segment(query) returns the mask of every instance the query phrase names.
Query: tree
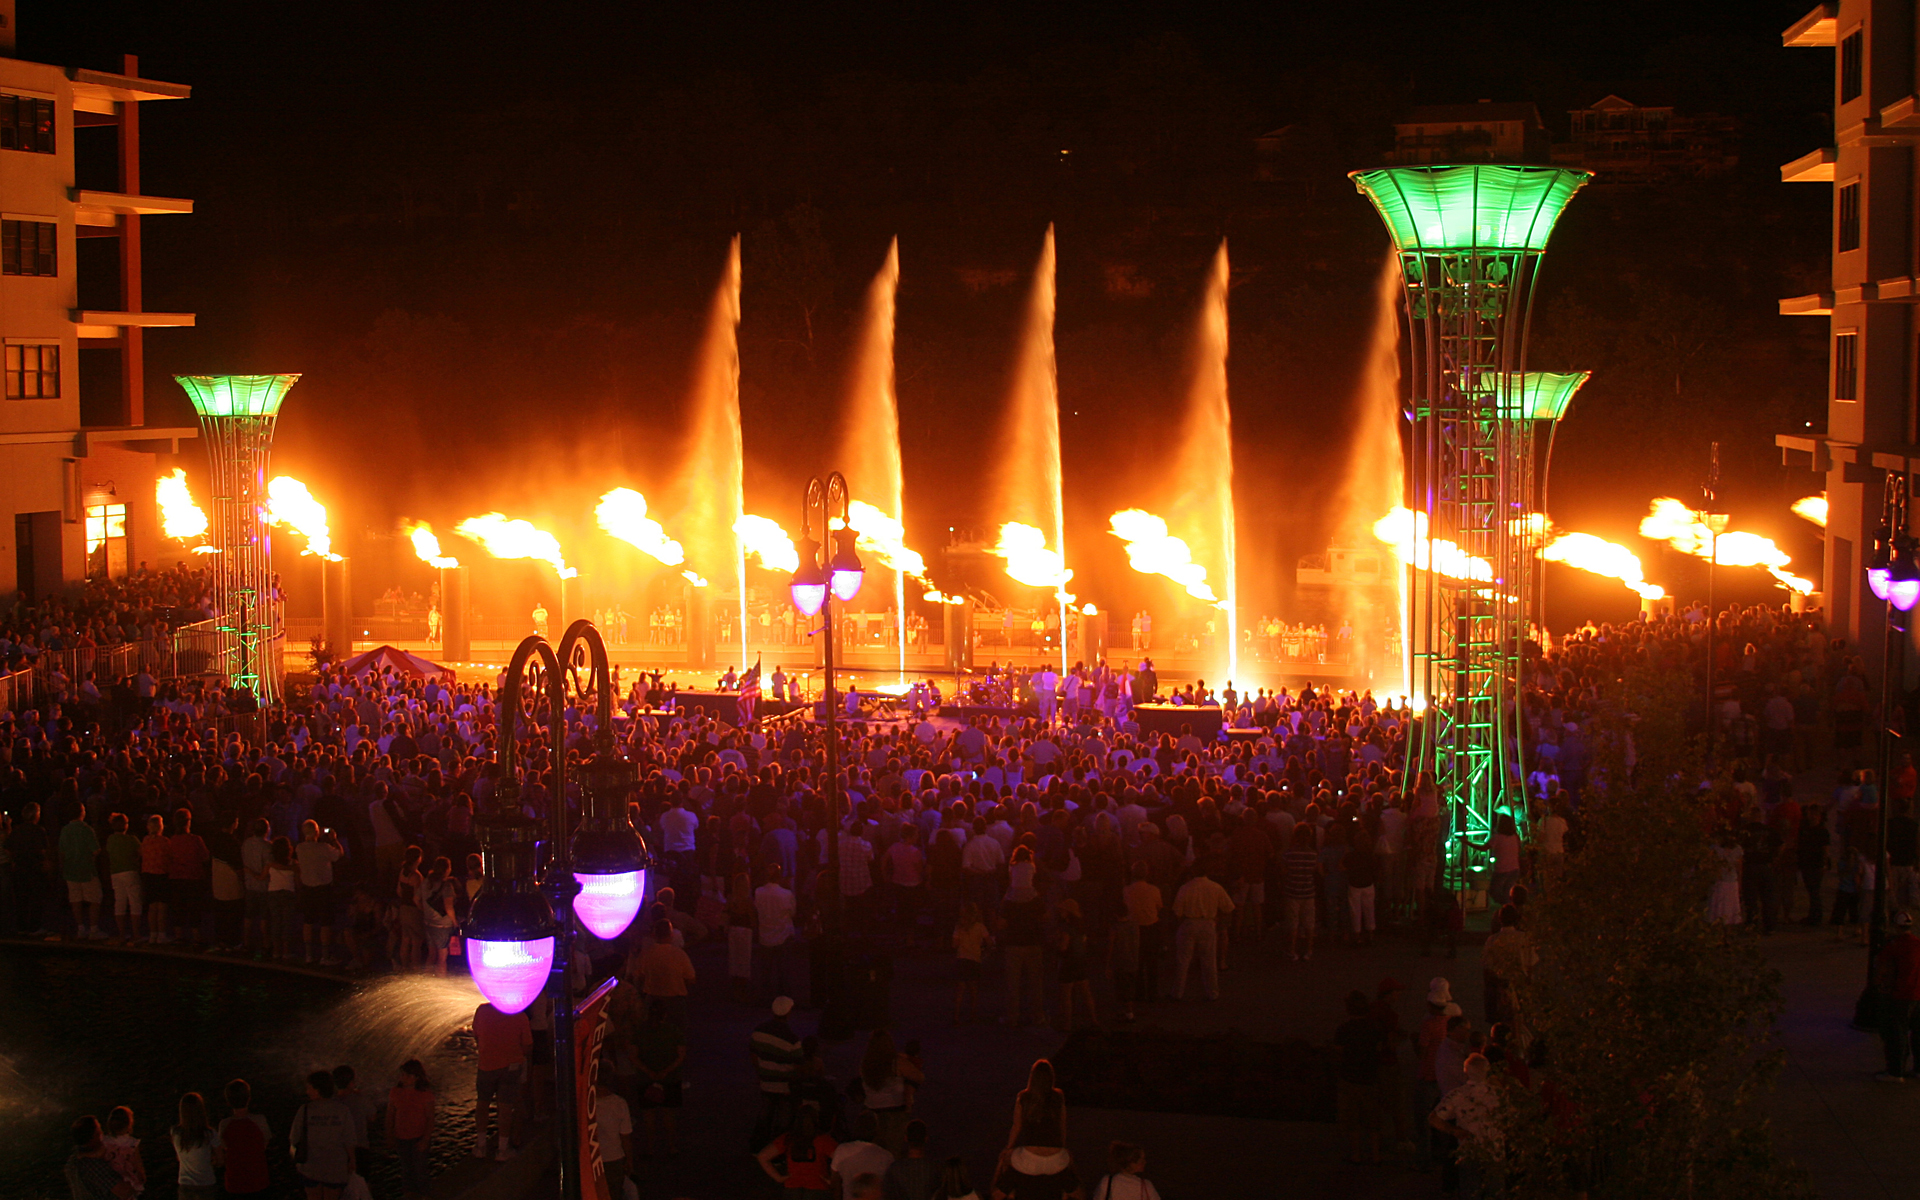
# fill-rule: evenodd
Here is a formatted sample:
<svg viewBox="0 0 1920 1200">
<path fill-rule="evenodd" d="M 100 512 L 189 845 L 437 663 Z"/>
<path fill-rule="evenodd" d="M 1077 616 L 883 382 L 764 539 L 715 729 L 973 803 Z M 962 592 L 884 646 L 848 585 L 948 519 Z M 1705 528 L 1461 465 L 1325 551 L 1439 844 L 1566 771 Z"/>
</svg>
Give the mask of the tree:
<svg viewBox="0 0 1920 1200">
<path fill-rule="evenodd" d="M 1581 850 L 1568 856 L 1563 875 L 1527 911 L 1537 962 L 1515 988 L 1519 1020 L 1547 1049 L 1547 1073 L 1572 1108 L 1549 1115 L 1537 1095 L 1511 1086 L 1502 1115 L 1510 1190 L 1513 1197 L 1557 1197 L 1570 1193 L 1577 1170 L 1591 1170 L 1590 1195 L 1634 1200 L 1793 1197 L 1811 1195 L 1801 1172 L 1777 1153 L 1763 1108 L 1782 1058 L 1768 1043 L 1781 1004 L 1778 979 L 1751 940 L 1705 919 L 1711 878 L 1712 793 L 1691 788 L 1703 775 L 1697 746 L 1684 730 L 1694 692 L 1683 673 L 1644 669 L 1620 681 L 1597 719 L 1596 771 L 1581 810 Z"/>
</svg>

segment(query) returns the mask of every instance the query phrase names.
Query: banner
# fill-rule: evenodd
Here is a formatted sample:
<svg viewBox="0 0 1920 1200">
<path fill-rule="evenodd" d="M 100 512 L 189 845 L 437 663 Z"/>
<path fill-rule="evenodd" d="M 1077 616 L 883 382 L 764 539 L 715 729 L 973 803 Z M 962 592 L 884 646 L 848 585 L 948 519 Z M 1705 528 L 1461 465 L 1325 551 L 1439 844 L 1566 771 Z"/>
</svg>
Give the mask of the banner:
<svg viewBox="0 0 1920 1200">
<path fill-rule="evenodd" d="M 576 1106 L 580 1141 L 578 1166 L 584 1200 L 625 1200 L 611 1195 L 601 1161 L 597 1123 L 597 1081 L 602 1059 L 601 1052 L 607 1032 L 606 1010 L 609 996 L 619 981 L 614 977 L 605 981 L 578 1005 L 573 1025 L 575 1064 Z"/>
</svg>

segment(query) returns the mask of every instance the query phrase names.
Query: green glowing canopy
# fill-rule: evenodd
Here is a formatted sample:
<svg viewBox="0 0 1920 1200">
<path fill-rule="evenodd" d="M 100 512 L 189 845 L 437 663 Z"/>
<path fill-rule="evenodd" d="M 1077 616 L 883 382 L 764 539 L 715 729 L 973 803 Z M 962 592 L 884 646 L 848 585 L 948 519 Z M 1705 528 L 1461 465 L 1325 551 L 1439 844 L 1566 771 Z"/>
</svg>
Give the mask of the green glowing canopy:
<svg viewBox="0 0 1920 1200">
<path fill-rule="evenodd" d="M 1559 420 L 1564 416 L 1574 395 L 1590 376 L 1591 370 L 1569 373 L 1528 372 L 1523 374 L 1506 376 L 1502 404 L 1508 415 L 1516 419 Z"/>
<path fill-rule="evenodd" d="M 199 416 L 206 417 L 275 416 L 288 391 L 301 376 L 297 374 L 262 375 L 176 376 L 176 381 L 185 389 Z"/>
<path fill-rule="evenodd" d="M 1522 251 L 1543 251 L 1556 220 L 1575 192 L 1591 177 L 1589 172 L 1562 168 L 1484 164 L 1463 166 L 1411 166 L 1350 173 L 1358 190 L 1370 198 L 1388 227 L 1396 251 L 1480 249 Z"/>
</svg>

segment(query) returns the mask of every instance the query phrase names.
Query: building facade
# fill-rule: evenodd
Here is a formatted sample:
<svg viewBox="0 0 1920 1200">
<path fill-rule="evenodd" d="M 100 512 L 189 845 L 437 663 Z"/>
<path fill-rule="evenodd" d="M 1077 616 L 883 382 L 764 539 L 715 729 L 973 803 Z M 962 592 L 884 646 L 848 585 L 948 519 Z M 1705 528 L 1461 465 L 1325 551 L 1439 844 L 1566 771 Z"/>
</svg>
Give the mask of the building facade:
<svg viewBox="0 0 1920 1200">
<path fill-rule="evenodd" d="M 188 87 L 141 78 L 131 57 L 119 73 L 60 67 L 14 58 L 12 12 L 0 27 L 0 345 L 4 354 L 4 399 L 0 399 L 0 515 L 0 540 L 0 601 L 15 594 L 42 597 L 94 577 L 122 577 L 142 562 L 157 563 L 163 551 L 155 502 L 155 453 L 176 453 L 181 439 L 198 436 L 195 428 L 147 428 L 142 381 L 145 331 L 193 324 L 192 314 L 146 312 L 142 300 L 140 224 L 145 217 L 190 213 L 191 201 L 143 195 L 140 186 L 140 107 L 150 102 L 188 98 Z M 96 191 L 79 187 L 80 178 L 117 179 L 116 191 Z"/>
<path fill-rule="evenodd" d="M 1738 124 L 1733 118 L 1712 114 L 1680 114 L 1669 104 L 1640 104 L 1611 93 L 1582 108 L 1569 111 L 1569 139 L 1553 145 L 1553 164 L 1595 172 L 1595 183 L 1606 185 L 1667 183 L 1716 178 L 1730 173 L 1738 164 Z"/>
<path fill-rule="evenodd" d="M 1830 289 L 1779 301 L 1781 314 L 1827 319 L 1831 330 L 1826 432 L 1777 435 L 1787 463 L 1807 465 L 1824 477 L 1829 509 L 1822 586 L 1831 633 L 1874 646 L 1885 633 L 1884 607 L 1865 586 L 1864 570 L 1873 551 L 1887 473 L 1913 474 L 1920 465 L 1920 430 L 1916 430 L 1916 304 L 1920 302 L 1920 243 L 1916 239 L 1916 146 L 1920 146 L 1920 65 L 1915 54 L 1916 0 L 1840 0 L 1817 7 L 1783 33 L 1785 45 L 1834 51 L 1833 141 L 1780 169 L 1785 182 L 1825 184 L 1832 190 Z"/>
<path fill-rule="evenodd" d="M 1474 104 L 1437 105 L 1414 108 L 1395 124 L 1395 148 L 1387 157 L 1387 162 L 1398 165 L 1492 163 L 1545 163 L 1550 155 L 1549 138 L 1533 102 L 1501 102 L 1482 100 Z"/>
</svg>

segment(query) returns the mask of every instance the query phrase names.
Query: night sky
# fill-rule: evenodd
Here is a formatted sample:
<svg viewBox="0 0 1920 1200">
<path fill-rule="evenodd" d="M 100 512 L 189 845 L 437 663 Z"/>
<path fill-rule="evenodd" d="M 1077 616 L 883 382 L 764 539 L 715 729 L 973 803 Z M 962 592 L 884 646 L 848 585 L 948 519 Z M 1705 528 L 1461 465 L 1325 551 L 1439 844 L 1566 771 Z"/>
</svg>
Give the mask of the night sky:
<svg viewBox="0 0 1920 1200">
<path fill-rule="evenodd" d="M 304 478 L 329 505 L 346 552 L 371 565 L 391 554 L 400 516 L 452 522 L 490 507 L 550 523 L 585 561 L 613 551 L 588 531 L 593 497 L 619 483 L 646 491 L 670 530 L 692 352 L 732 234 L 745 235 L 741 352 L 749 509 L 793 524 L 801 478 L 824 468 L 855 313 L 892 236 L 902 239 L 898 366 L 910 533 L 932 559 L 948 527 L 994 523 L 983 491 L 1028 278 L 1049 221 L 1060 238 L 1059 362 L 1070 548 L 1085 593 L 1114 607 L 1173 604 L 1170 586 L 1129 573 L 1105 515 L 1171 494 L 1162 456 L 1206 264 L 1223 236 L 1233 256 L 1231 383 L 1239 451 L 1242 600 L 1250 614 L 1289 604 L 1294 559 L 1322 548 L 1386 234 L 1343 174 L 1380 163 L 1395 116 L 1414 103 L 1531 99 L 1561 139 L 1569 110 L 1611 92 L 1739 118 L 1741 166 L 1733 178 L 1660 190 L 1588 188 L 1559 224 L 1539 294 L 1530 367 L 1596 370 L 1558 437 L 1551 506 L 1561 524 L 1632 542 L 1657 582 L 1687 583 L 1692 568 L 1629 536 L 1652 496 L 1696 498 L 1710 440 L 1719 439 L 1734 525 L 1780 537 L 1802 573 L 1817 574 L 1818 543 L 1785 505 L 1818 481 L 1780 466 L 1772 435 L 1823 421 L 1824 322 L 1775 316 L 1775 300 L 1825 286 L 1828 188 L 1779 184 L 1777 166 L 1830 140 L 1831 52 L 1779 46 L 1808 0 L 1743 4 L 794 5 L 70 4 L 20 0 L 21 58 L 108 69 L 137 52 L 144 75 L 193 85 L 193 100 L 146 105 L 144 191 L 195 198 L 195 216 L 147 220 L 147 308 L 198 312 L 198 328 L 149 336 L 149 422 L 186 422 L 173 372 L 304 371 L 282 419 L 275 468 Z M 1631 595 L 1598 579 L 1556 593 L 1561 618 L 1632 612 Z M 1261 180 L 1254 138 L 1288 125 L 1288 150 Z"/>
</svg>

